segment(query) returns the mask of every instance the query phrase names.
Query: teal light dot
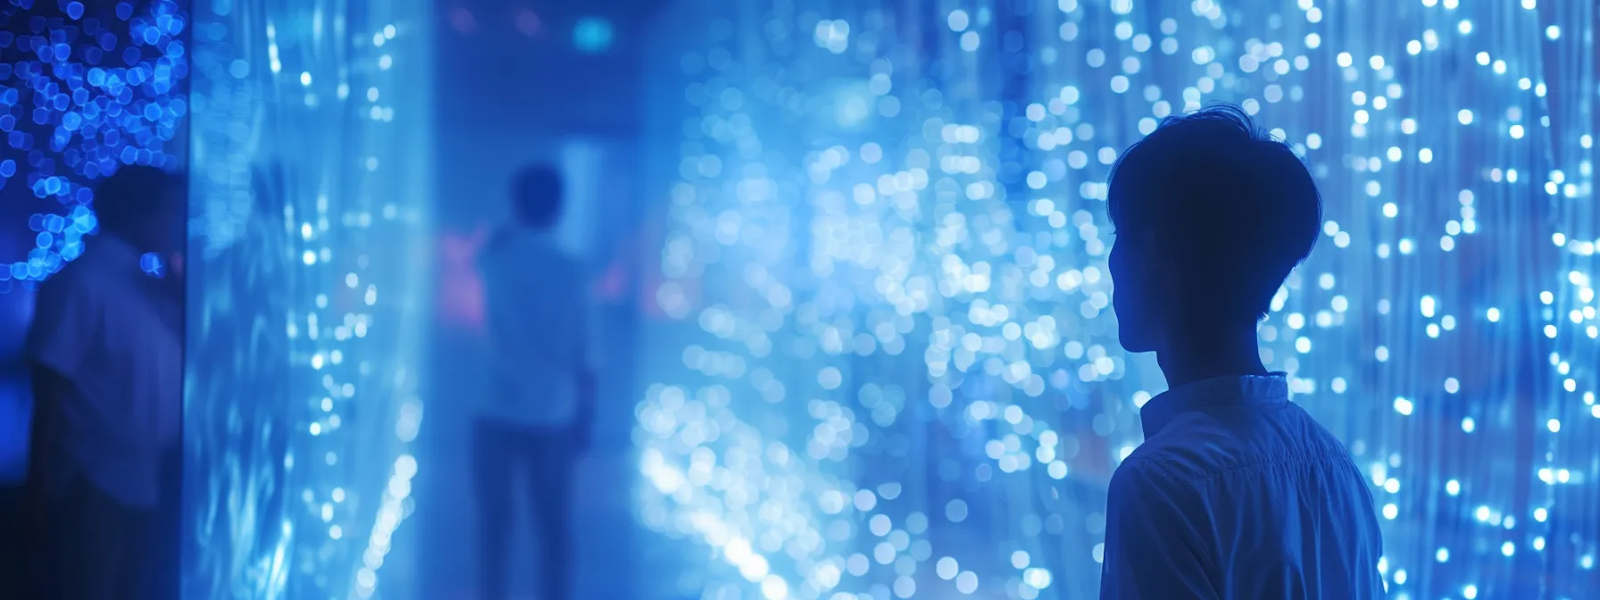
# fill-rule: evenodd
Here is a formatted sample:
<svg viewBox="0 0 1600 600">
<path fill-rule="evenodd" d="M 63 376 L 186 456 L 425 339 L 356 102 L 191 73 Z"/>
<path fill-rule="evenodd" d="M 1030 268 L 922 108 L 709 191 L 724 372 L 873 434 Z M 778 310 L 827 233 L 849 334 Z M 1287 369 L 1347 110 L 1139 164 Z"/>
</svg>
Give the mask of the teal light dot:
<svg viewBox="0 0 1600 600">
<path fill-rule="evenodd" d="M 608 20 L 597 17 L 584 17 L 575 24 L 573 32 L 574 45 L 581 51 L 589 53 L 598 53 L 606 51 L 613 43 L 615 34 L 613 26 Z"/>
</svg>

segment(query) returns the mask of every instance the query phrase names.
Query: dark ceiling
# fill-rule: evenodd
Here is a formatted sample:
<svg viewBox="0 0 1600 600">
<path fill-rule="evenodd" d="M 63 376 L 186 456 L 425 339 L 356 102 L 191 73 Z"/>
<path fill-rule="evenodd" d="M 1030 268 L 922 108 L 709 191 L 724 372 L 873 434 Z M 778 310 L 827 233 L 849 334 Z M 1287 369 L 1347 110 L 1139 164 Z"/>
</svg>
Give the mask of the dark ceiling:
<svg viewBox="0 0 1600 600">
<path fill-rule="evenodd" d="M 441 126 L 474 128 L 500 125 L 514 119 L 516 125 L 556 133 L 627 134 L 636 130 L 644 37 L 657 13 L 666 3 L 660 0 L 440 0 L 438 37 Z M 574 42 L 574 26 L 584 18 L 600 18 L 611 25 L 613 43 L 602 52 L 582 52 Z"/>
</svg>

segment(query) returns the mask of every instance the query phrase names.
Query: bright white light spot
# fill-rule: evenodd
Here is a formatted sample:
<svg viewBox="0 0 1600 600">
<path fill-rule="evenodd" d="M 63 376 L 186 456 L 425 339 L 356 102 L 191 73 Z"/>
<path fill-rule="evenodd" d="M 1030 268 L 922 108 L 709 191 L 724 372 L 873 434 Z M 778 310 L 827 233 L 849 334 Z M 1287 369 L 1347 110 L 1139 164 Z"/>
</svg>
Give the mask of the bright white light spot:
<svg viewBox="0 0 1600 600">
<path fill-rule="evenodd" d="M 956 9 L 949 13 L 947 20 L 948 25 L 953 32 L 962 32 L 966 30 L 969 25 L 969 17 L 965 10 Z"/>
<path fill-rule="evenodd" d="M 1411 415 L 1414 408 L 1413 402 L 1409 400 L 1401 397 L 1395 399 L 1394 404 L 1394 409 L 1399 413 L 1403 415 Z"/>
<path fill-rule="evenodd" d="M 976 591 L 979 583 L 977 575 L 971 571 L 964 571 L 959 574 L 956 579 L 956 587 L 960 593 L 970 595 Z"/>
<path fill-rule="evenodd" d="M 970 31 L 963 33 L 960 39 L 961 48 L 965 51 L 970 52 L 974 52 L 979 48 L 981 40 L 978 33 L 974 31 Z"/>
</svg>

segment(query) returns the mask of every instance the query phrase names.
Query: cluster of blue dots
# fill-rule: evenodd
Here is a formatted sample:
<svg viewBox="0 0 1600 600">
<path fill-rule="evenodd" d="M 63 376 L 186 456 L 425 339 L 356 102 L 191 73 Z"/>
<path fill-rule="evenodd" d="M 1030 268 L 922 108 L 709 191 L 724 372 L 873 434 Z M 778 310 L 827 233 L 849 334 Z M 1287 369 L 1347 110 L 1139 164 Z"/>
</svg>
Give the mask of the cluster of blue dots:
<svg viewBox="0 0 1600 600">
<path fill-rule="evenodd" d="M 173 0 L 156 0 L 136 11 L 133 3 L 121 2 L 96 15 L 79 2 L 59 2 L 54 8 L 29 0 L 19 0 L 0 31 L 0 130 L 7 157 L 0 161 L 0 188 L 24 185 L 34 198 L 56 203 L 28 217 L 28 227 L 37 234 L 35 246 L 24 259 L 6 261 L 0 280 L 41 281 L 84 252 L 84 236 L 95 232 L 93 183 L 115 172 L 122 165 L 147 165 L 175 171 L 182 164 L 174 142 L 188 108 L 181 82 L 188 75 L 183 35 L 187 18 Z"/>
</svg>

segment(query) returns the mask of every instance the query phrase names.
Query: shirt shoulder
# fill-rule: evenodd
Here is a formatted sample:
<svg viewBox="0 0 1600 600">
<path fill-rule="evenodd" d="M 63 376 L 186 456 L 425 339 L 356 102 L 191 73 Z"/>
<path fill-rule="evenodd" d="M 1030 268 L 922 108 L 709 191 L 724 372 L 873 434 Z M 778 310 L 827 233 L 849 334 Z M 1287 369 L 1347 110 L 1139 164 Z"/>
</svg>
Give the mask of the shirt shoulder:
<svg viewBox="0 0 1600 600">
<path fill-rule="evenodd" d="M 1192 481 L 1210 478 L 1236 466 L 1250 462 L 1237 431 L 1231 431 L 1227 424 L 1213 416 L 1191 411 L 1178 417 L 1157 434 L 1149 438 L 1131 453 L 1124 464 L 1140 465 L 1137 470 L 1149 476 L 1155 474 L 1175 480 Z"/>
<path fill-rule="evenodd" d="M 80 325 L 79 321 L 112 308 L 118 303 L 113 300 L 124 294 L 129 287 L 124 281 L 126 274 L 120 273 L 100 257 L 87 254 L 62 266 L 60 270 L 39 284 L 34 296 L 33 330 L 50 329 Z"/>
<path fill-rule="evenodd" d="M 70 264 L 64 269 L 40 284 L 34 296 L 33 312 L 24 342 L 24 353 L 29 359 L 40 362 L 61 373 L 71 375 L 79 369 L 88 350 L 106 321 L 104 303 L 94 286 L 85 285 L 88 280 L 75 265 Z"/>
<path fill-rule="evenodd" d="M 578 261 L 551 239 L 544 236 L 515 231 L 505 230 L 496 233 L 481 249 L 477 258 L 480 267 L 490 274 L 503 273 L 515 273 L 533 275 L 554 275 L 578 271 Z"/>
<path fill-rule="evenodd" d="M 125 243 L 109 237 L 87 240 L 87 249 L 76 259 L 62 266 L 60 270 L 40 285 L 41 294 L 49 287 L 51 293 L 112 297 L 140 292 L 138 284 L 150 276 L 141 271 L 139 254 L 127 247 Z"/>
<path fill-rule="evenodd" d="M 1109 494 L 1114 504 L 1117 498 L 1130 495 L 1137 496 L 1142 489 L 1154 486 L 1170 485 L 1171 479 L 1165 471 L 1161 457 L 1148 455 L 1142 456 L 1135 454 L 1128 457 L 1114 470 L 1109 486 Z"/>
<path fill-rule="evenodd" d="M 1159 514 L 1167 518 L 1191 520 L 1194 507 L 1205 505 L 1205 492 L 1202 481 L 1196 478 L 1179 463 L 1164 461 L 1159 457 L 1130 457 L 1114 471 L 1108 490 L 1108 505 L 1127 515 L 1142 515 L 1146 517 Z"/>
<path fill-rule="evenodd" d="M 1250 410 L 1192 411 L 1179 416 L 1160 432 L 1135 449 L 1128 459 L 1146 461 L 1172 477 L 1189 480 L 1211 479 L 1226 474 L 1262 469 L 1275 464 L 1306 461 L 1333 464 L 1351 464 L 1350 456 L 1342 444 L 1298 405 L 1291 402 L 1269 410 Z"/>
</svg>

